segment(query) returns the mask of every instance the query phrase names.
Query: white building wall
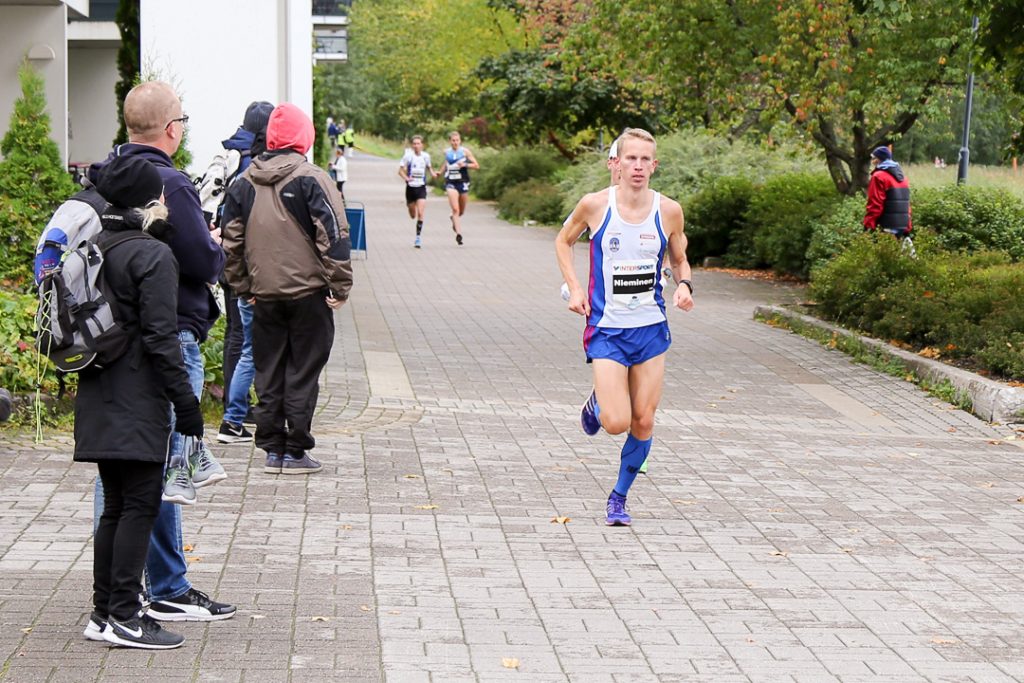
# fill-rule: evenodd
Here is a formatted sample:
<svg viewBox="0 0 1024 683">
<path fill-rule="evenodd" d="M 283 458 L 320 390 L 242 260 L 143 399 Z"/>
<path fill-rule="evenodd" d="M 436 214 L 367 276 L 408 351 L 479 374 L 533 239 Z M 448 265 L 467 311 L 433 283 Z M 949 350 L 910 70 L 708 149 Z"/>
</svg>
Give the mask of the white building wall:
<svg viewBox="0 0 1024 683">
<path fill-rule="evenodd" d="M 0 137 L 6 134 L 14 103 L 21 95 L 18 71 L 23 59 L 31 48 L 45 46 L 50 48 L 54 55 L 53 59 L 35 60 L 31 62 L 45 81 L 47 105 L 52 127 L 51 136 L 57 142 L 62 159 L 67 160 L 68 141 L 66 108 L 67 104 L 67 54 L 65 33 L 67 21 L 67 7 L 63 4 L 56 6 L 18 6 L 0 5 Z"/>
<path fill-rule="evenodd" d="M 104 159 L 109 152 L 118 128 L 118 106 L 115 89 L 119 76 L 116 67 L 117 48 L 71 47 L 69 51 L 69 159 L 72 164 L 90 163 Z"/>
<path fill-rule="evenodd" d="M 155 73 L 176 86 L 182 96 L 184 111 L 190 116 L 188 146 L 193 155 L 192 173 L 202 172 L 210 160 L 221 148 L 220 142 L 230 136 L 241 123 L 246 107 L 254 100 L 266 100 L 276 104 L 289 100 L 312 116 L 312 33 L 311 0 L 140 0 L 140 37 L 143 71 Z"/>
</svg>

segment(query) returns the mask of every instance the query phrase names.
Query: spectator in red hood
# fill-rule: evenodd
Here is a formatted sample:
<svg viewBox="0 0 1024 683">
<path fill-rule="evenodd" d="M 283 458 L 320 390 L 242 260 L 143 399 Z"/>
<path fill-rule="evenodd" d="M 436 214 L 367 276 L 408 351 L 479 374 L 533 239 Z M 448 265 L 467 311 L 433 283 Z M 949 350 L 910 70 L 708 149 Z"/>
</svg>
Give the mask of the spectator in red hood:
<svg viewBox="0 0 1024 683">
<path fill-rule="evenodd" d="M 334 337 L 334 311 L 347 300 L 352 283 L 349 234 L 342 196 L 325 171 L 304 159 L 315 137 L 311 119 L 295 105 L 285 102 L 273 110 L 267 128 L 267 152 L 257 157 L 228 191 L 223 218 L 227 281 L 238 297 L 253 303 L 253 358 L 256 370 L 255 387 L 260 402 L 255 410 L 256 446 L 266 451 L 265 472 L 273 474 L 308 474 L 319 471 L 323 465 L 307 453 L 316 445 L 310 429 L 317 400 L 319 375 L 328 361 Z"/>
<path fill-rule="evenodd" d="M 871 164 L 874 168 L 869 179 L 866 213 L 863 222 L 865 229 L 874 230 L 879 228 L 898 237 L 903 237 L 909 234 L 912 229 L 912 223 L 909 185 L 899 164 L 892 159 L 892 154 L 888 147 L 880 146 L 872 152 Z"/>
</svg>

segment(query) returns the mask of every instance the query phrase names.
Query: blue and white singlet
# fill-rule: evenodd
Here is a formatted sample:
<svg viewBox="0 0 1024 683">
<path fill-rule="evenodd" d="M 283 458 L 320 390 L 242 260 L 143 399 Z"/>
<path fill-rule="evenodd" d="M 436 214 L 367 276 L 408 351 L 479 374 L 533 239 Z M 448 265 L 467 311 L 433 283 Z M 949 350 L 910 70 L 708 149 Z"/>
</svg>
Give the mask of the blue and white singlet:
<svg viewBox="0 0 1024 683">
<path fill-rule="evenodd" d="M 469 182 L 469 171 L 468 166 L 458 167 L 458 163 L 464 160 L 468 162 L 465 150 L 462 146 L 457 151 L 449 147 L 444 152 L 447 164 L 446 173 L 446 181 L 453 182 Z"/>
<path fill-rule="evenodd" d="M 591 227 L 589 296 L 591 313 L 586 324 L 602 328 L 634 328 L 655 324 L 666 320 L 664 299 L 660 271 L 668 240 L 662 228 L 660 212 L 660 194 L 654 191 L 651 208 L 646 218 L 639 224 L 626 222 L 618 213 L 616 201 L 616 187 L 609 188 L 608 205 L 604 219 L 596 231 Z"/>
</svg>

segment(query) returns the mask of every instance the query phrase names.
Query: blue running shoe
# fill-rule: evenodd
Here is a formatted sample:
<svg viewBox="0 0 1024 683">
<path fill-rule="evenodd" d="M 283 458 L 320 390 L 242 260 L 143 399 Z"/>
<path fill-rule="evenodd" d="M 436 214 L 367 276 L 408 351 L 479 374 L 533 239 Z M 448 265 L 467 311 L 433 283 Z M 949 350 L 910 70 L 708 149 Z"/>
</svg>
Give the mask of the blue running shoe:
<svg viewBox="0 0 1024 683">
<path fill-rule="evenodd" d="M 420 235 L 416 235 L 414 245 L 415 248 L 420 249 L 422 244 L 421 236 Z"/>
<path fill-rule="evenodd" d="M 610 495 L 607 502 L 607 508 L 606 525 L 611 526 L 631 526 L 631 518 L 627 511 L 626 501 L 626 497 L 620 496 L 613 491 Z"/>
<path fill-rule="evenodd" d="M 596 397 L 596 392 L 593 392 L 581 410 L 580 422 L 583 430 L 586 434 L 592 436 L 598 433 L 602 427 L 599 418 L 600 411 Z"/>
</svg>

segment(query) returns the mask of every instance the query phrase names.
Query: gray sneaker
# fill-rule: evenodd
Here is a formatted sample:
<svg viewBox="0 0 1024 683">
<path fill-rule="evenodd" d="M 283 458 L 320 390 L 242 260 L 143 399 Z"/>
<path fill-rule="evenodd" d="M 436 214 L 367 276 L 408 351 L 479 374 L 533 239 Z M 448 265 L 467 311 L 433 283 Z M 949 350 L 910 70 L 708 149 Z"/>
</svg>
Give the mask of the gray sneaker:
<svg viewBox="0 0 1024 683">
<path fill-rule="evenodd" d="M 162 497 L 164 502 L 186 505 L 194 505 L 196 500 L 196 492 L 189 472 L 189 468 L 185 466 L 170 466 L 166 471 Z"/>
<path fill-rule="evenodd" d="M 322 469 L 322 464 L 308 455 L 304 450 L 298 454 L 285 454 L 282 465 L 281 474 L 309 474 L 317 472 Z"/>
<path fill-rule="evenodd" d="M 283 456 L 279 454 L 268 452 L 266 458 L 264 472 L 272 474 L 281 474 L 283 465 Z"/>
<path fill-rule="evenodd" d="M 189 455 L 189 468 L 191 472 L 191 479 L 195 488 L 199 488 L 219 482 L 227 478 L 224 468 L 217 461 L 203 443 Z"/>
</svg>

